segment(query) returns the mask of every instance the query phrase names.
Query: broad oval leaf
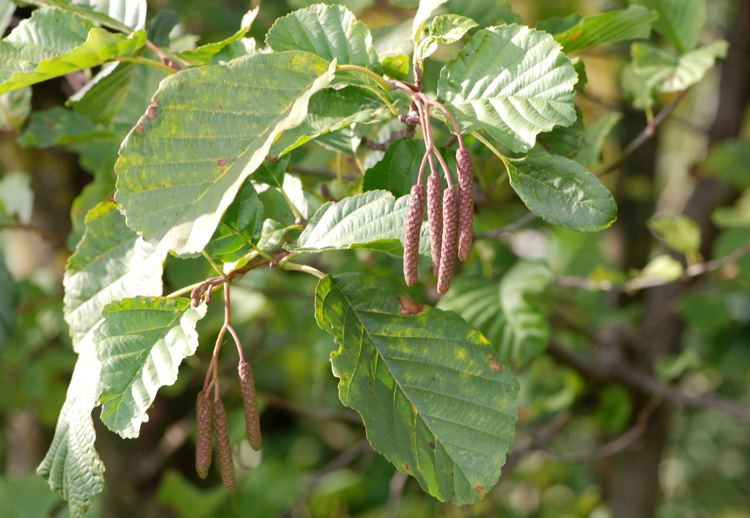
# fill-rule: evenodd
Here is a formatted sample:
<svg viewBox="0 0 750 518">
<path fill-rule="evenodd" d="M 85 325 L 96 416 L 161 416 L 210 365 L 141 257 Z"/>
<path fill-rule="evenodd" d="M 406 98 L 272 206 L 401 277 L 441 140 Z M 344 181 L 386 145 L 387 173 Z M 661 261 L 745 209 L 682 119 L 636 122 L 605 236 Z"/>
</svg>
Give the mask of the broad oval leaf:
<svg viewBox="0 0 750 518">
<path fill-rule="evenodd" d="M 517 152 L 525 152 L 533 147 L 537 134 L 550 130 L 556 125 L 570 126 L 576 119 L 573 98 L 577 75 L 569 59 L 561 53 L 560 47 L 549 34 L 517 25 L 486 28 L 477 32 L 458 56 L 443 68 L 438 85 L 438 97 L 445 102 L 464 131 L 484 130 L 495 140 Z"/>
<path fill-rule="evenodd" d="M 100 204 L 89 213 L 86 219 L 86 231 L 74 254 L 69 259 L 63 282 L 65 288 L 64 303 L 64 312 L 74 344 L 78 343 L 101 318 L 101 309 L 110 302 L 134 295 L 159 295 L 162 288 L 162 263 L 166 254 L 158 252 L 124 224 L 124 219 L 113 202 L 105 202 Z"/>
<path fill-rule="evenodd" d="M 518 385 L 512 374 L 495 360 L 491 346 L 483 336 L 457 315 L 414 303 L 390 280 L 359 274 L 346 274 L 321 280 L 316 291 L 316 318 L 319 326 L 334 336 L 339 348 L 331 357 L 334 373 L 340 379 L 339 395 L 343 403 L 361 413 L 371 445 L 402 471 L 415 477 L 426 491 L 441 500 L 460 505 L 479 501 L 497 482 L 515 431 Z"/>
<path fill-rule="evenodd" d="M 658 18 L 654 23 L 654 29 L 664 36 L 679 50 L 683 52 L 693 50 L 697 44 L 706 18 L 706 0 L 632 0 L 632 3 L 641 5 L 658 13 Z"/>
<path fill-rule="evenodd" d="M 338 203 L 330 202 L 325 204 L 315 213 L 295 245 L 285 245 L 288 250 L 306 252 L 320 252 L 328 250 L 365 249 L 382 251 L 399 256 L 403 255 L 403 243 L 409 195 L 396 199 L 390 192 L 377 190 L 346 198 Z M 431 264 L 429 236 L 429 226 L 424 224 L 421 231 L 419 251 L 420 263 Z"/>
<path fill-rule="evenodd" d="M 563 46 L 564 53 L 577 52 L 593 47 L 625 40 L 642 39 L 647 39 L 650 34 L 652 25 L 659 15 L 641 6 L 631 5 L 627 9 L 608 12 L 584 18 L 564 32 L 555 35 L 554 39 Z"/>
<path fill-rule="evenodd" d="M 22 22 L 11 34 L 0 43 L 0 93 L 16 89 L 76 71 L 101 65 L 106 62 L 115 59 L 134 56 L 145 43 L 147 34 L 143 31 L 138 31 L 129 35 L 115 34 L 93 26 L 90 22 L 73 13 L 49 8 L 43 8 L 34 12 L 31 18 Z"/>
<path fill-rule="evenodd" d="M 200 252 L 213 234 L 225 209 L 230 205 L 243 182 L 262 163 L 275 139 L 282 131 L 295 127 L 305 119 L 309 98 L 331 82 L 333 64 L 308 52 L 292 52 L 250 55 L 232 61 L 225 65 L 213 65 L 185 70 L 163 81 L 153 100 L 154 109 L 147 112 L 122 145 L 116 168 L 118 175 L 116 200 L 122 204 L 129 226 L 142 233 L 145 239 L 154 245 L 165 246 L 180 254 Z"/>
<path fill-rule="evenodd" d="M 193 355 L 198 345 L 198 336 L 195 330 L 196 322 L 206 314 L 206 304 L 193 308 L 190 299 L 182 298 L 136 297 L 110 303 L 102 311 L 104 321 L 97 329 L 94 337 L 98 358 L 101 363 L 101 393 L 98 400 L 102 405 L 101 420 L 108 428 L 126 438 L 138 437 L 141 423 L 147 420 L 146 413 L 152 403 L 159 388 L 166 385 L 172 385 L 177 379 L 179 365 L 185 357 Z"/>
<path fill-rule="evenodd" d="M 633 62 L 633 70 L 648 87 L 652 87 L 661 92 L 674 92 L 684 90 L 701 80 L 714 65 L 716 58 L 725 57 L 728 49 L 728 42 L 724 40 L 717 40 L 703 47 L 683 54 L 679 54 L 670 48 L 657 46 L 646 43 L 634 44 L 632 48 Z"/>
<path fill-rule="evenodd" d="M 549 222 L 571 230 L 582 231 L 597 231 L 608 227 L 615 221 L 617 209 L 613 196 L 597 177 L 576 162 L 560 156 L 530 156 L 523 160 L 509 163 L 509 172 L 510 184 L 525 204 L 533 213 Z"/>
<path fill-rule="evenodd" d="M 266 43 L 276 52 L 295 50 L 311 52 L 329 61 L 337 60 L 338 64 L 351 64 L 367 68 L 378 74 L 382 74 L 382 67 L 372 43 L 372 39 L 369 29 L 355 18 L 354 14 L 344 6 L 317 4 L 294 12 L 277 20 L 267 34 Z M 359 76 L 355 82 L 370 82 L 365 77 Z"/>
</svg>

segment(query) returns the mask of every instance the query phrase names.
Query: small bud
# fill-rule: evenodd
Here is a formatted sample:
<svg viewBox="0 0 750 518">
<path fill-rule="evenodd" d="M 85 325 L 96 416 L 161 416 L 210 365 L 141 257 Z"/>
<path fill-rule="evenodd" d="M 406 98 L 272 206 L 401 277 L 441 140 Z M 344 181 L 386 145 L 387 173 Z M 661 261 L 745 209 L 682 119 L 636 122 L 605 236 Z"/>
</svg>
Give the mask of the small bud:
<svg viewBox="0 0 750 518">
<path fill-rule="evenodd" d="M 207 395 L 205 391 L 201 391 L 198 395 L 197 402 L 197 429 L 196 452 L 196 471 L 201 478 L 206 478 L 212 459 L 212 435 L 213 405 L 211 400 Z"/>
<path fill-rule="evenodd" d="M 233 494 L 236 490 L 236 483 L 231 444 L 228 431 L 228 421 L 224 405 L 220 398 L 216 397 L 213 401 L 213 425 L 217 446 L 220 470 L 223 483 L 228 493 Z"/>
<path fill-rule="evenodd" d="M 474 201 L 473 170 L 471 157 L 468 151 L 464 148 L 459 148 L 457 155 L 457 161 L 459 192 L 459 233 L 458 258 L 462 261 L 468 260 L 470 256 L 473 237 L 473 219 Z"/>
<path fill-rule="evenodd" d="M 412 286 L 416 284 L 418 279 L 418 266 L 420 234 L 424 212 L 426 197 L 426 190 L 424 186 L 420 184 L 412 185 L 407 214 L 404 244 L 404 275 L 407 286 Z"/>
<path fill-rule="evenodd" d="M 458 229 L 458 208 L 459 198 L 457 185 L 454 185 L 445 189 L 443 201 L 443 237 L 441 253 L 441 260 L 439 272 L 437 289 L 440 294 L 445 294 L 450 287 L 455 259 Z"/>
<path fill-rule="evenodd" d="M 427 197 L 428 215 L 430 230 L 431 251 L 433 266 L 433 274 L 436 279 L 438 277 L 441 260 L 442 236 L 443 225 L 442 214 L 442 186 L 439 174 L 434 170 L 428 178 L 428 193 Z"/>
<path fill-rule="evenodd" d="M 251 366 L 246 362 L 240 362 L 238 368 L 245 413 L 246 429 L 249 443 L 254 450 L 259 451 L 261 448 L 261 434 L 259 422 L 259 414 L 257 404 L 257 398 Z"/>
</svg>

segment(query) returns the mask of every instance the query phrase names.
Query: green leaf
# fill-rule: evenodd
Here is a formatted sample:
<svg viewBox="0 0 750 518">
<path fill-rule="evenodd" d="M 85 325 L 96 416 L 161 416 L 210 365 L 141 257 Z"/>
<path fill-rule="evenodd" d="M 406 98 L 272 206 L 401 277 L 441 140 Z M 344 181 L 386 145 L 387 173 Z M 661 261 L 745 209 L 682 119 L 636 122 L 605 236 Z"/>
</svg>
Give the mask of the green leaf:
<svg viewBox="0 0 750 518">
<path fill-rule="evenodd" d="M 583 115 L 576 105 L 576 120 L 571 126 L 556 126 L 552 131 L 541 134 L 537 136 L 537 141 L 548 153 L 563 156 L 567 158 L 574 158 L 582 147 L 584 135 L 584 129 Z"/>
<path fill-rule="evenodd" d="M 713 146 L 700 167 L 708 173 L 733 184 L 739 189 L 744 189 L 750 186 L 750 142 L 745 142 L 738 140 L 727 139 Z"/>
<path fill-rule="evenodd" d="M 146 0 L 27 0 L 27 2 L 36 5 L 57 7 L 62 10 L 71 11 L 95 23 L 128 33 L 135 30 L 140 30 L 144 28 L 145 24 L 147 7 Z"/>
<path fill-rule="evenodd" d="M 114 34 L 99 28 L 92 28 L 91 23 L 72 13 L 55 9 L 43 8 L 34 12 L 31 18 L 23 21 L 11 34 L 0 43 L 0 93 L 16 89 L 76 71 L 101 65 L 108 61 L 124 57 L 133 57 L 145 43 L 146 35 L 142 30 L 128 35 Z"/>
<path fill-rule="evenodd" d="M 299 10 L 277 20 L 266 35 L 266 43 L 276 52 L 295 50 L 311 52 L 329 61 L 337 60 L 339 65 L 350 64 L 365 67 L 378 74 L 383 72 L 378 56 L 372 44 L 372 39 L 369 29 L 362 23 L 356 20 L 355 16 L 345 6 L 331 6 L 318 4 Z M 369 80 L 358 74 L 351 82 L 369 84 Z"/>
<path fill-rule="evenodd" d="M 354 123 L 362 123 L 367 124 L 383 122 L 393 117 L 389 109 L 376 94 L 365 88 L 353 86 L 349 86 L 341 89 L 335 89 L 327 88 L 315 94 L 310 100 L 306 117 L 300 125 L 284 132 L 272 146 L 271 151 L 272 156 L 281 156 L 319 136 L 337 130 Z"/>
<path fill-rule="evenodd" d="M 510 372 L 495 361 L 491 347 L 484 337 L 457 315 L 410 302 L 404 292 L 390 280 L 359 274 L 347 274 L 320 280 L 316 292 L 316 318 L 319 326 L 334 336 L 339 349 L 331 355 L 334 375 L 340 378 L 339 395 L 342 402 L 362 414 L 370 443 L 400 470 L 415 477 L 426 491 L 441 500 L 460 505 L 478 502 L 497 482 L 513 437 L 517 411 L 518 383 Z"/>
<path fill-rule="evenodd" d="M 589 167 L 598 162 L 605 139 L 609 134 L 617 123 L 622 119 L 622 112 L 612 112 L 602 117 L 585 129 L 583 145 L 580 151 L 576 156 L 576 160 L 585 167 Z"/>
<path fill-rule="evenodd" d="M 663 35 L 679 50 L 683 52 L 693 50 L 696 46 L 706 19 L 706 0 L 632 0 L 632 3 L 641 5 L 658 13 L 659 17 L 654 23 L 654 29 Z"/>
<path fill-rule="evenodd" d="M 2 352 L 9 338 L 15 329 L 16 325 L 16 306 L 18 302 L 18 291 L 15 282 L 7 268 L 4 256 L 0 254 L 0 291 L 3 295 L 0 301 L 0 352 Z"/>
<path fill-rule="evenodd" d="M 417 42 L 425 24 L 439 6 L 448 0 L 420 0 L 418 9 L 412 24 L 412 39 Z"/>
<path fill-rule="evenodd" d="M 652 25 L 659 15 L 640 6 L 631 5 L 627 9 L 609 12 L 584 18 L 575 25 L 564 32 L 555 35 L 554 39 L 563 46 L 564 52 L 568 53 L 581 51 L 593 47 L 626 40 L 645 39 L 649 37 Z"/>
<path fill-rule="evenodd" d="M 425 145 L 423 140 L 411 140 L 399 139 L 390 145 L 381 160 L 365 172 L 363 183 L 363 191 L 386 190 L 390 192 L 397 198 L 410 194 L 411 186 L 416 184 L 420 165 L 425 152 Z M 456 182 L 456 152 L 450 149 L 440 147 L 438 148 L 445 160 L 449 170 Z M 426 180 L 429 173 L 429 165 L 427 165 L 424 174 L 423 184 Z M 439 169 L 441 176 L 443 171 Z M 437 168 L 441 166 L 436 163 Z"/>
<path fill-rule="evenodd" d="M 120 62 L 116 64 L 106 75 L 98 74 L 81 89 L 68 99 L 67 104 L 77 113 L 86 117 L 92 122 L 99 124 L 107 124 L 118 112 L 122 106 L 128 94 L 129 87 L 138 67 L 135 63 Z M 104 66 L 103 70 L 114 64 L 110 63 Z"/>
<path fill-rule="evenodd" d="M 3 175 L 0 179 L 0 201 L 3 205 L 3 212 L 8 215 L 12 216 L 19 222 L 23 224 L 30 224 L 34 200 L 34 192 L 31 187 L 32 178 L 30 174 L 17 172 Z"/>
<path fill-rule="evenodd" d="M 734 206 L 730 207 L 722 207 L 715 209 L 711 216 L 711 220 L 718 228 L 724 228 L 745 227 L 750 226 L 750 190 L 746 190 L 736 202 Z"/>
<path fill-rule="evenodd" d="M 410 65 L 410 59 L 408 55 L 396 55 L 398 56 L 387 57 L 383 60 L 382 64 L 385 75 L 393 79 L 400 80 L 404 80 L 410 72 L 409 63 Z"/>
<path fill-rule="evenodd" d="M 169 35 L 174 28 L 180 23 L 180 19 L 174 11 L 167 9 L 162 9 L 156 13 L 154 17 L 149 22 L 147 29 L 148 39 L 157 46 L 164 46 L 169 47 L 171 39 Z"/>
<path fill-rule="evenodd" d="M 195 353 L 198 343 L 198 336 L 195 330 L 196 322 L 205 316 L 206 304 L 193 309 L 190 298 L 136 297 L 110 303 L 101 311 L 105 322 L 98 327 L 94 337 L 98 358 L 102 365 L 101 372 L 102 389 L 99 400 L 102 405 L 101 420 L 108 428 L 126 438 L 138 437 L 141 423 L 147 421 L 147 413 L 160 387 L 173 384 L 177 379 L 179 366 L 183 359 Z"/>
<path fill-rule="evenodd" d="M 286 245 L 287 250 L 319 253 L 328 250 L 341 250 L 358 248 L 382 251 L 399 256 L 403 255 L 403 242 L 409 195 L 397 199 L 388 191 L 371 191 L 363 194 L 347 198 L 337 203 L 329 202 L 322 206 L 311 219 L 295 245 Z M 423 224 L 421 232 L 419 252 L 424 264 L 431 264 L 428 224 Z"/>
<path fill-rule="evenodd" d="M 529 262 L 520 262 L 508 271 L 499 283 L 479 278 L 461 277 L 455 278 L 449 294 L 440 299 L 440 309 L 455 311 L 491 341 L 502 363 L 523 362 L 538 356 L 546 349 L 550 334 L 550 330 L 545 313 L 526 297 L 543 293 L 552 277 L 548 268 L 542 264 Z"/>
<path fill-rule="evenodd" d="M 213 57 L 229 45 L 242 39 L 246 35 L 259 11 L 259 7 L 247 12 L 242 19 L 240 29 L 234 34 L 228 38 L 222 41 L 201 46 L 193 50 L 186 50 L 177 55 L 179 58 L 197 64 L 207 64 L 211 61 Z"/>
<path fill-rule="evenodd" d="M 566 17 L 556 17 L 544 20 L 537 23 L 536 27 L 538 30 L 547 32 L 553 35 L 556 35 L 562 33 L 575 26 L 583 19 L 582 15 L 575 13 Z"/>
<path fill-rule="evenodd" d="M 211 240 L 206 246 L 205 250 L 211 257 L 216 258 L 225 263 L 239 260 L 253 249 L 251 243 L 255 243 L 260 235 L 263 223 L 263 206 L 251 182 L 246 180 L 235 199 L 224 214 L 218 227 Z"/>
<path fill-rule="evenodd" d="M 432 55 L 437 50 L 439 43 L 449 44 L 457 42 L 470 30 L 478 25 L 475 21 L 469 18 L 452 14 L 435 16 L 429 27 L 426 29 L 427 35 L 419 44 L 417 48 L 417 60 L 423 60 Z"/>
<path fill-rule="evenodd" d="M 617 208 L 612 195 L 595 176 L 578 163 L 560 156 L 529 156 L 525 160 L 509 162 L 509 170 L 510 184 L 529 209 L 537 215 L 549 222 L 571 230 L 591 232 L 607 228 L 615 221 Z"/>
<path fill-rule="evenodd" d="M 307 52 L 286 52 L 282 53 L 248 55 L 223 65 L 213 65 L 185 70 L 164 80 L 154 98 L 156 112 L 153 119 L 144 116 L 122 145 L 116 168 L 118 175 L 117 201 L 122 204 L 129 226 L 142 233 L 145 239 L 155 245 L 166 246 L 180 254 L 200 252 L 213 234 L 225 209 L 230 205 L 243 182 L 263 161 L 276 137 L 283 131 L 295 127 L 305 119 L 309 98 L 331 82 L 333 65 Z"/>
<path fill-rule="evenodd" d="M 701 240 L 700 228 L 697 223 L 688 217 L 684 216 L 665 216 L 656 216 L 647 222 L 648 227 L 663 239 L 670 248 L 678 252 L 686 254 L 693 254 L 698 252 L 700 248 Z"/>
<path fill-rule="evenodd" d="M 114 160 L 110 163 L 104 162 L 94 173 L 94 180 L 85 186 L 79 195 L 75 198 L 71 207 L 71 217 L 72 229 L 67 241 L 69 249 L 74 250 L 79 242 L 82 238 L 85 231 L 85 220 L 87 213 L 103 200 L 111 199 L 115 191 L 115 185 L 116 179 L 114 173 L 113 166 Z"/>
<path fill-rule="evenodd" d="M 100 321 L 102 307 L 112 301 L 135 295 L 159 295 L 162 288 L 162 262 L 166 254 L 156 251 L 125 225 L 124 219 L 113 202 L 103 202 L 90 212 L 86 219 L 86 231 L 74 254 L 69 259 L 63 282 L 65 288 L 64 305 L 65 318 L 69 325 L 74 346 Z"/>
<path fill-rule="evenodd" d="M 31 103 L 32 91 L 30 87 L 25 87 L 20 89 L 16 90 L 0 95 L 0 129 L 8 129 L 16 132 L 20 132 L 31 111 Z"/>
<path fill-rule="evenodd" d="M 681 263 L 668 255 L 663 254 L 652 259 L 640 273 L 639 277 L 644 278 L 654 278 L 662 280 L 666 282 L 672 282 L 677 280 L 683 275 L 683 267 Z"/>
<path fill-rule="evenodd" d="M 230 43 L 224 47 L 211 58 L 210 64 L 225 64 L 230 61 L 246 55 L 248 55 L 256 53 L 256 41 L 252 38 L 244 38 Z"/>
<path fill-rule="evenodd" d="M 569 59 L 560 52 L 560 47 L 548 34 L 523 27 L 513 25 L 489 28 L 477 32 L 458 56 L 443 67 L 438 84 L 438 97 L 446 102 L 463 131 L 484 130 L 495 140 L 517 152 L 524 152 L 533 147 L 537 134 L 551 129 L 556 125 L 571 125 L 576 118 L 573 100 L 577 76 Z"/>
<path fill-rule="evenodd" d="M 696 50 L 691 51 L 681 55 L 669 48 L 656 46 L 647 43 L 633 44 L 632 51 L 634 72 L 650 87 L 662 92 L 674 92 L 684 90 L 700 81 L 704 76 L 714 65 L 717 57 L 725 57 L 729 43 L 723 40 L 718 40 Z"/>
<path fill-rule="evenodd" d="M 4 34 L 7 28 L 10 24 L 14 13 L 16 8 L 15 4 L 9 0 L 0 0 L 0 35 Z"/>
<path fill-rule="evenodd" d="M 62 146 L 95 141 L 99 142 L 104 141 L 115 143 L 119 142 L 117 136 L 109 130 L 93 123 L 85 116 L 78 114 L 71 110 L 58 106 L 47 110 L 34 112 L 27 128 L 21 136 L 19 141 L 26 146 L 43 148 L 53 146 Z"/>
<path fill-rule="evenodd" d="M 372 30 L 373 45 L 377 53 L 381 60 L 390 57 L 405 56 L 411 56 L 414 49 L 414 41 L 411 35 L 412 19 L 408 19 L 395 25 L 377 28 Z M 410 71 L 408 60 L 406 66 Z"/>
<path fill-rule="evenodd" d="M 505 24 L 516 24 L 523 25 L 523 18 L 513 11 L 509 0 L 473 0 L 469 1 L 461 0 L 449 0 L 436 10 L 436 14 L 452 13 L 458 15 L 470 18 L 478 23 L 480 27 L 495 26 Z"/>
</svg>

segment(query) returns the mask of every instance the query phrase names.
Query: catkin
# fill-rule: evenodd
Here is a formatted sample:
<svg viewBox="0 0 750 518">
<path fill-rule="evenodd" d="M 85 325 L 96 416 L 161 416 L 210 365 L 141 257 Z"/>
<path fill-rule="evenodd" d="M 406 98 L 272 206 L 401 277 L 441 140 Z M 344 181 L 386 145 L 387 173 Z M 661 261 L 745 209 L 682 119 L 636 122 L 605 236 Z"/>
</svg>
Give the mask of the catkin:
<svg viewBox="0 0 750 518">
<path fill-rule="evenodd" d="M 259 415 L 257 403 L 257 399 L 252 370 L 249 364 L 243 361 L 239 363 L 238 368 L 241 386 L 241 391 L 244 405 L 246 425 L 246 430 L 250 446 L 258 452 L 261 448 L 261 434 L 259 420 Z"/>
<path fill-rule="evenodd" d="M 462 261 L 468 260 L 470 256 L 473 237 L 473 208 L 474 204 L 473 171 L 471 157 L 467 149 L 462 147 L 456 153 L 457 162 L 459 190 L 459 233 L 458 258 Z"/>
<path fill-rule="evenodd" d="M 434 169 L 428 178 L 427 197 L 428 216 L 430 231 L 431 251 L 433 266 L 433 274 L 436 279 L 438 277 L 441 260 L 442 234 L 443 227 L 442 214 L 442 186 L 439 174 Z"/>
<path fill-rule="evenodd" d="M 458 229 L 458 208 L 459 200 L 458 187 L 454 185 L 445 189 L 443 199 L 443 236 L 441 254 L 441 260 L 438 278 L 437 290 L 441 294 L 445 294 L 450 287 L 455 259 Z"/>
<path fill-rule="evenodd" d="M 201 478 L 206 478 L 212 459 L 212 433 L 213 405 L 211 400 L 204 390 L 198 394 L 197 401 L 197 429 L 196 452 L 196 471 Z"/>
<path fill-rule="evenodd" d="M 223 483 L 228 493 L 233 494 L 236 489 L 236 483 L 234 466 L 233 462 L 231 445 L 228 430 L 228 421 L 224 405 L 220 398 L 216 397 L 213 402 L 213 425 L 217 446 L 220 470 Z"/>
<path fill-rule="evenodd" d="M 420 184 L 416 184 L 412 186 L 407 215 L 404 243 L 404 273 L 405 281 L 408 286 L 412 286 L 416 284 L 418 279 L 418 266 L 420 235 L 426 199 L 426 190 L 424 186 Z"/>
</svg>

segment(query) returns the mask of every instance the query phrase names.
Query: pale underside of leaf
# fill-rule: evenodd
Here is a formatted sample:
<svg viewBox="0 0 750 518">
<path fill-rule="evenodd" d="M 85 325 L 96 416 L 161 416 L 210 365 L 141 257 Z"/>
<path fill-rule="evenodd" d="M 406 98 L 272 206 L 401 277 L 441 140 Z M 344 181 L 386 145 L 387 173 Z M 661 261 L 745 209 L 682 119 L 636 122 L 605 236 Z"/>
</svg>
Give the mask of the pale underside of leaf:
<svg viewBox="0 0 750 518">
<path fill-rule="evenodd" d="M 250 55 L 219 65 L 189 69 L 164 80 L 154 98 L 156 113 L 153 119 L 142 117 L 137 130 L 133 130 L 123 144 L 117 165 L 118 179 L 116 199 L 122 204 L 129 226 L 141 232 L 146 240 L 160 248 L 169 248 L 180 254 L 200 252 L 214 233 L 222 214 L 234 198 L 242 183 L 264 160 L 273 142 L 280 133 L 301 123 L 305 118 L 309 97 L 332 82 L 334 64 L 306 52 L 291 51 L 282 53 Z"/>
<path fill-rule="evenodd" d="M 340 347 L 332 356 L 334 374 L 341 379 L 339 390 L 342 401 L 362 414 L 370 441 L 375 449 L 383 454 L 403 472 L 415 476 L 424 489 L 441 500 L 460 505 L 477 501 L 496 483 L 514 432 L 518 385 L 508 369 L 502 369 L 492 358 L 492 350 L 484 338 L 455 314 L 424 307 L 416 314 L 404 315 L 399 297 L 404 297 L 404 292 L 386 280 L 357 274 L 349 274 L 320 281 L 316 298 L 316 316 L 321 327 L 333 335 Z"/>
<path fill-rule="evenodd" d="M 457 57 L 443 68 L 438 85 L 438 97 L 446 102 L 463 131 L 484 130 L 495 140 L 515 151 L 522 152 L 532 148 L 537 134 L 550 130 L 556 125 L 570 126 L 576 118 L 573 100 L 577 75 L 569 59 L 560 52 L 560 47 L 549 34 L 515 25 L 488 28 L 477 32 Z"/>
</svg>

